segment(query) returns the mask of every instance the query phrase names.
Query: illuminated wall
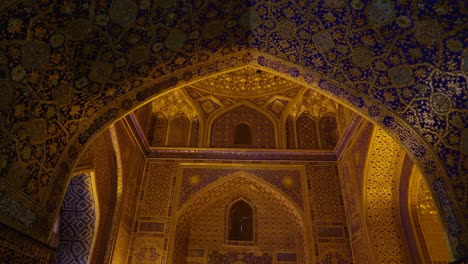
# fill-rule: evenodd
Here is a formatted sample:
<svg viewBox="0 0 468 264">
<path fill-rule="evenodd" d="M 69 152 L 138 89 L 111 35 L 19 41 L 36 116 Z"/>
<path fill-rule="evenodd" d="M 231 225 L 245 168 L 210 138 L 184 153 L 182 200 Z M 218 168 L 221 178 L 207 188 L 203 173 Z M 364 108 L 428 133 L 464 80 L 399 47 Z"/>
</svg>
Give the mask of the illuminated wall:
<svg viewBox="0 0 468 264">
<path fill-rule="evenodd" d="M 351 244 L 355 263 L 374 263 L 372 257 L 370 248 L 372 241 L 368 235 L 366 221 L 363 208 L 363 186 L 365 178 L 365 170 L 369 145 L 374 127 L 375 126 L 365 121 L 360 124 L 357 131 L 348 146 L 343 152 L 339 159 L 338 164 L 344 205 L 346 213 Z"/>
<path fill-rule="evenodd" d="M 446 232 L 437 207 L 434 201 L 428 185 L 417 168 L 413 167 L 409 189 L 409 209 L 411 216 L 412 231 L 416 239 L 414 240 L 424 262 L 437 264 L 450 263 L 452 254 L 449 245 Z"/>
<path fill-rule="evenodd" d="M 116 140 L 114 143 L 114 149 L 118 143 L 118 150 L 120 151 L 119 160 L 121 168 L 122 185 L 120 201 L 120 211 L 117 213 L 115 225 L 118 223 L 114 245 L 110 242 L 108 245 L 112 251 L 112 263 L 126 263 L 127 255 L 131 241 L 131 235 L 133 231 L 133 223 L 138 201 L 138 194 L 142 186 L 142 179 L 144 172 L 146 160 L 143 153 L 139 148 L 134 138 L 128 128 L 122 121 L 115 124 Z"/>
<path fill-rule="evenodd" d="M 115 155 L 110 134 L 107 129 L 104 133 L 100 134 L 92 144 L 90 144 L 86 152 L 81 156 L 80 161 L 76 169 L 78 171 L 83 170 L 88 171 L 93 170 L 96 176 L 94 180 L 96 193 L 95 199 L 99 207 L 99 217 L 96 223 L 96 238 L 90 259 L 90 263 L 103 263 L 106 256 L 109 242 L 112 234 L 113 216 L 115 210 L 117 186 L 117 168 Z"/>
<path fill-rule="evenodd" d="M 467 172 L 466 79 L 468 54 L 465 47 L 466 15 L 464 1 L 449 1 L 433 4 L 422 1 L 226 1 L 131 1 L 127 0 L 49 1 L 3 0 L 0 5 L 0 113 L 0 187 L 6 200 L 15 202 L 26 214 L 22 216 L 8 209 L 1 209 L 1 222 L 46 244 L 69 179 L 78 159 L 94 138 L 110 124 L 157 95 L 173 88 L 203 80 L 220 73 L 249 65 L 268 71 L 321 91 L 344 103 L 386 129 L 400 143 L 404 145 L 425 176 L 434 193 L 450 236 L 453 249 L 460 248 L 458 255 L 467 257 L 468 234 L 464 217 L 467 213 L 466 176 Z M 280 99 L 266 103 L 274 111 L 285 105 Z"/>
<path fill-rule="evenodd" d="M 388 261 L 399 263 L 411 262 L 411 258 L 407 248 L 399 210 L 399 179 L 401 172 L 405 153 L 398 144 L 380 128 L 374 129 L 368 153 L 365 172 L 365 178 L 363 186 L 363 209 L 368 232 L 373 260 L 376 264 Z"/>
</svg>

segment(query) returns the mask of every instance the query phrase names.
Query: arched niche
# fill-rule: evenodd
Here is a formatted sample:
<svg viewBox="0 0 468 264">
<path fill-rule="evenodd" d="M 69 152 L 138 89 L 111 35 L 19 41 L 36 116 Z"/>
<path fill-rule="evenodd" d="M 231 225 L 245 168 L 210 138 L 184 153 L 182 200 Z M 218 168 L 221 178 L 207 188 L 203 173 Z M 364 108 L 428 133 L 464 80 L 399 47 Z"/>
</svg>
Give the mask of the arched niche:
<svg viewBox="0 0 468 264">
<path fill-rule="evenodd" d="M 227 228 L 226 232 L 228 241 L 242 241 L 253 242 L 255 238 L 254 234 L 255 230 L 254 229 L 256 217 L 256 213 L 253 206 L 245 199 L 237 199 L 228 205 L 228 209 L 226 210 L 227 216 Z"/>
<path fill-rule="evenodd" d="M 297 139 L 299 149 L 319 149 L 319 135 L 317 131 L 317 124 L 315 120 L 311 116 L 306 113 L 304 113 L 297 119 L 296 123 Z"/>
<path fill-rule="evenodd" d="M 151 116 L 151 120 L 149 128 L 150 129 L 149 134 L 150 134 L 150 138 L 148 139 L 149 143 L 153 146 L 160 147 L 165 146 L 166 142 L 166 140 L 169 124 L 167 117 L 162 113 L 158 112 L 159 113 L 155 113 Z"/>
<path fill-rule="evenodd" d="M 186 147 L 188 143 L 189 138 L 190 126 L 190 121 L 187 116 L 181 114 L 172 119 L 169 125 L 169 132 L 167 136 L 167 146 L 172 147 Z"/>
<path fill-rule="evenodd" d="M 58 233 L 56 233 L 58 241 L 56 256 L 57 263 L 71 263 L 75 262 L 84 263 L 91 263 L 92 251 L 97 235 L 97 231 L 99 220 L 99 213 L 96 194 L 93 171 L 92 172 L 82 173 L 71 178 L 63 202 L 58 220 Z"/>
<path fill-rule="evenodd" d="M 335 113 L 326 113 L 325 115 L 321 116 L 318 122 L 319 131 L 320 139 L 320 145 L 322 149 L 334 149 L 338 141 L 338 134 L 339 136 L 337 117 Z"/>
<path fill-rule="evenodd" d="M 230 107 L 219 113 L 209 120 L 210 138 L 210 147 L 232 147 L 265 148 L 275 148 L 277 144 L 276 134 L 276 122 L 267 114 L 262 110 L 255 106 L 249 103 L 244 102 L 231 107 Z M 249 141 L 247 137 L 242 139 L 244 132 L 246 137 L 248 136 L 249 131 L 251 136 L 251 144 L 243 144 Z M 236 140 L 240 140 L 241 144 L 236 144 Z M 242 135 L 235 134 L 242 131 Z"/>
<path fill-rule="evenodd" d="M 252 128 L 250 124 L 243 122 L 241 122 L 234 126 L 234 144 L 242 146 L 243 145 L 247 146 L 252 144 L 253 135 Z"/>
<path fill-rule="evenodd" d="M 191 147 L 195 147 L 199 146 L 200 134 L 200 121 L 198 117 L 199 116 L 195 116 L 192 121 L 192 123 L 190 135 L 190 145 Z"/>
<path fill-rule="evenodd" d="M 237 196 L 246 197 L 252 195 L 257 196 L 272 202 L 286 214 L 294 226 L 297 233 L 297 240 L 300 245 L 298 248 L 302 251 L 298 253 L 298 263 L 312 263 L 312 236 L 310 227 L 306 226 L 304 219 L 304 214 L 300 208 L 288 197 L 275 187 L 253 175 L 240 171 L 223 177 L 219 180 L 208 185 L 188 200 L 178 211 L 171 225 L 169 247 L 168 261 L 172 263 L 183 263 L 187 247 L 188 236 L 192 219 L 197 213 L 207 208 L 214 202 L 225 197 L 234 196 L 234 202 L 239 200 Z M 255 244 L 255 238 L 252 244 L 247 241 L 228 241 L 228 234 L 226 234 L 226 243 L 234 242 L 233 245 L 251 246 Z M 228 212 L 230 207 L 226 206 Z"/>
</svg>

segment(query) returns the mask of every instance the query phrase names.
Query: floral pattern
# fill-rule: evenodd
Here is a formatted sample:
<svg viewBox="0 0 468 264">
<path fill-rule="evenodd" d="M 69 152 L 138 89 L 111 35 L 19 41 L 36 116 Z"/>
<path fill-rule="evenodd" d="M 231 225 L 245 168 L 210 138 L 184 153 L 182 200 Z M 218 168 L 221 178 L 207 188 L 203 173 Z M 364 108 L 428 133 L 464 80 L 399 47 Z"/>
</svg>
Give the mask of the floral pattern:
<svg viewBox="0 0 468 264">
<path fill-rule="evenodd" d="M 348 104 L 386 129 L 399 141 L 403 142 L 431 182 L 438 180 L 444 182 L 444 192 L 452 193 L 461 184 L 466 184 L 467 166 L 465 125 L 468 121 L 466 85 L 467 59 L 464 35 L 467 19 L 462 1 L 441 1 L 431 4 L 426 1 L 349 1 L 268 1 L 264 0 L 232 1 L 222 5 L 215 1 L 164 1 L 160 2 L 115 0 L 43 1 L 16 1 L 0 11 L 0 81 L 6 89 L 2 94 L 0 110 L 0 165 L 0 176 L 9 175 L 12 164 L 20 163 L 27 174 L 25 183 L 17 187 L 1 182 L 5 187 L 21 193 L 38 206 L 37 212 L 53 215 L 60 207 L 55 197 L 63 194 L 65 182 L 80 152 L 93 135 L 125 113 L 147 101 L 163 90 L 241 65 L 253 64 L 310 85 L 314 84 L 330 96 Z M 30 119 L 45 119 L 47 132 L 24 131 Z M 466 215 L 466 192 L 465 199 L 449 202 L 458 215 Z M 52 224 L 46 222 L 33 227 L 44 241 Z M 96 73 L 92 65 L 108 65 L 102 76 Z M 465 222 L 446 214 L 445 219 L 450 224 Z M 444 205 L 451 196 L 439 194 L 439 202 Z M 381 114 L 374 117 L 377 105 L 381 108 Z M 461 231 L 455 237 L 467 237 Z M 362 53 L 368 58 L 358 58 Z"/>
</svg>

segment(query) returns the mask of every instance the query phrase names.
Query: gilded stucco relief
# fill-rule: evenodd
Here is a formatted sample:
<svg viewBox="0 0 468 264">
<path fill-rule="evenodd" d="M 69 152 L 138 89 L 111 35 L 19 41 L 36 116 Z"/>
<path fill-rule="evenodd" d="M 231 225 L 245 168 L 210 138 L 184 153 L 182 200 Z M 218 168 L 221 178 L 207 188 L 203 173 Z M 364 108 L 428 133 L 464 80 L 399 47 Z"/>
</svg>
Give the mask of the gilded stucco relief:
<svg viewBox="0 0 468 264">
<path fill-rule="evenodd" d="M 406 263 L 412 261 L 407 251 L 404 233 L 401 224 L 399 209 L 398 204 L 399 180 L 404 154 L 401 148 L 393 139 L 380 129 L 374 129 L 372 140 L 370 144 L 367 160 L 365 174 L 365 180 L 363 188 L 363 208 L 372 251 L 373 262 L 378 263 L 391 261 L 397 263 Z"/>
<path fill-rule="evenodd" d="M 162 93 L 201 81 L 207 84 L 202 92 L 212 91 L 208 78 L 221 74 L 225 81 L 224 90 L 239 93 L 239 82 L 245 83 L 246 90 L 256 94 L 264 94 L 266 80 L 286 85 L 295 82 L 337 100 L 385 129 L 395 141 L 402 145 L 427 179 L 448 230 L 453 251 L 458 257 L 466 256 L 468 241 L 466 224 L 463 217 L 467 212 L 466 177 L 467 171 L 466 130 L 466 95 L 467 51 L 465 45 L 466 8 L 463 1 L 438 1 L 432 4 L 422 0 L 412 1 L 267 1 L 154 1 L 105 0 L 61 1 L 23 1 L 7 0 L 0 4 L 0 74 L 0 190 L 3 200 L 17 209 L 0 207 L 1 222 L 46 244 L 69 179 L 81 155 L 92 141 L 113 122 Z M 264 98 L 251 98 L 250 103 L 280 119 L 294 96 L 278 89 L 280 94 L 269 101 Z M 236 102 L 209 96 L 199 101 L 198 111 L 207 118 L 220 108 Z M 239 73 L 254 75 L 245 78 L 234 76 L 228 72 L 248 66 Z M 278 132 L 278 146 L 289 146 Z M 200 140 L 206 147 L 209 140 L 205 137 Z M 328 129 L 333 122 L 328 122 L 322 126 Z M 204 124 L 200 114 L 201 131 Z M 298 141 L 290 140 L 291 147 Z"/>
<path fill-rule="evenodd" d="M 440 215 L 429 188 L 428 184 L 422 176 L 418 168 L 413 167 L 411 177 L 409 197 L 409 209 L 411 216 L 411 223 L 414 227 L 413 232 L 416 238 L 415 242 L 422 255 L 423 260 L 427 262 L 440 263 L 449 263 L 451 254 L 447 237 L 443 223 L 441 220 Z"/>
<path fill-rule="evenodd" d="M 366 178 L 364 172 L 367 160 L 367 154 L 370 140 L 372 139 L 373 125 L 365 121 L 359 124 L 358 129 L 348 146 L 338 159 L 338 166 L 341 184 L 341 188 L 343 196 L 343 201 L 345 209 L 354 261 L 356 263 L 373 263 L 372 259 L 370 242 L 372 243 L 367 231 L 366 220 L 364 213 L 362 189 Z"/>
</svg>

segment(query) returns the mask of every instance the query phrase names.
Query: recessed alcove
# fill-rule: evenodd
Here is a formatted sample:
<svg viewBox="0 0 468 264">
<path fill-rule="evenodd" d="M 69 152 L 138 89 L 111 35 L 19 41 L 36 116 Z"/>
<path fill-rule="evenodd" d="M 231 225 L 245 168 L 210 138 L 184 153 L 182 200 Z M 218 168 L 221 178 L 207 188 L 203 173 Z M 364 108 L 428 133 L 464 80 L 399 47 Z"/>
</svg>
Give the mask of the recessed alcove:
<svg viewBox="0 0 468 264">
<path fill-rule="evenodd" d="M 308 263 L 317 261 L 350 263 L 356 258 L 381 260 L 385 254 L 395 261 L 417 261 L 425 256 L 410 255 L 408 248 L 422 250 L 432 246 L 426 242 L 426 233 L 416 232 L 413 226 L 425 225 L 418 211 L 403 206 L 410 196 L 404 196 L 410 187 L 407 183 L 416 168 L 402 147 L 381 129 L 344 105 L 329 98 L 310 87 L 306 87 L 276 75 L 248 66 L 169 90 L 129 114 L 110 128 L 111 144 L 121 165 L 121 180 L 126 183 L 122 196 L 132 199 L 134 203 L 124 202 L 126 215 L 116 234 L 113 260 L 126 257 L 128 262 L 150 259 L 159 263 L 164 260 L 173 263 L 225 263 L 229 260 L 246 263 L 261 261 L 268 263 Z M 240 235 L 231 230 L 231 226 L 248 233 Z M 241 215 L 230 214 L 237 205 Z M 259 83 L 271 89 L 258 89 Z M 139 163 L 139 173 L 133 171 Z"/>
</svg>

